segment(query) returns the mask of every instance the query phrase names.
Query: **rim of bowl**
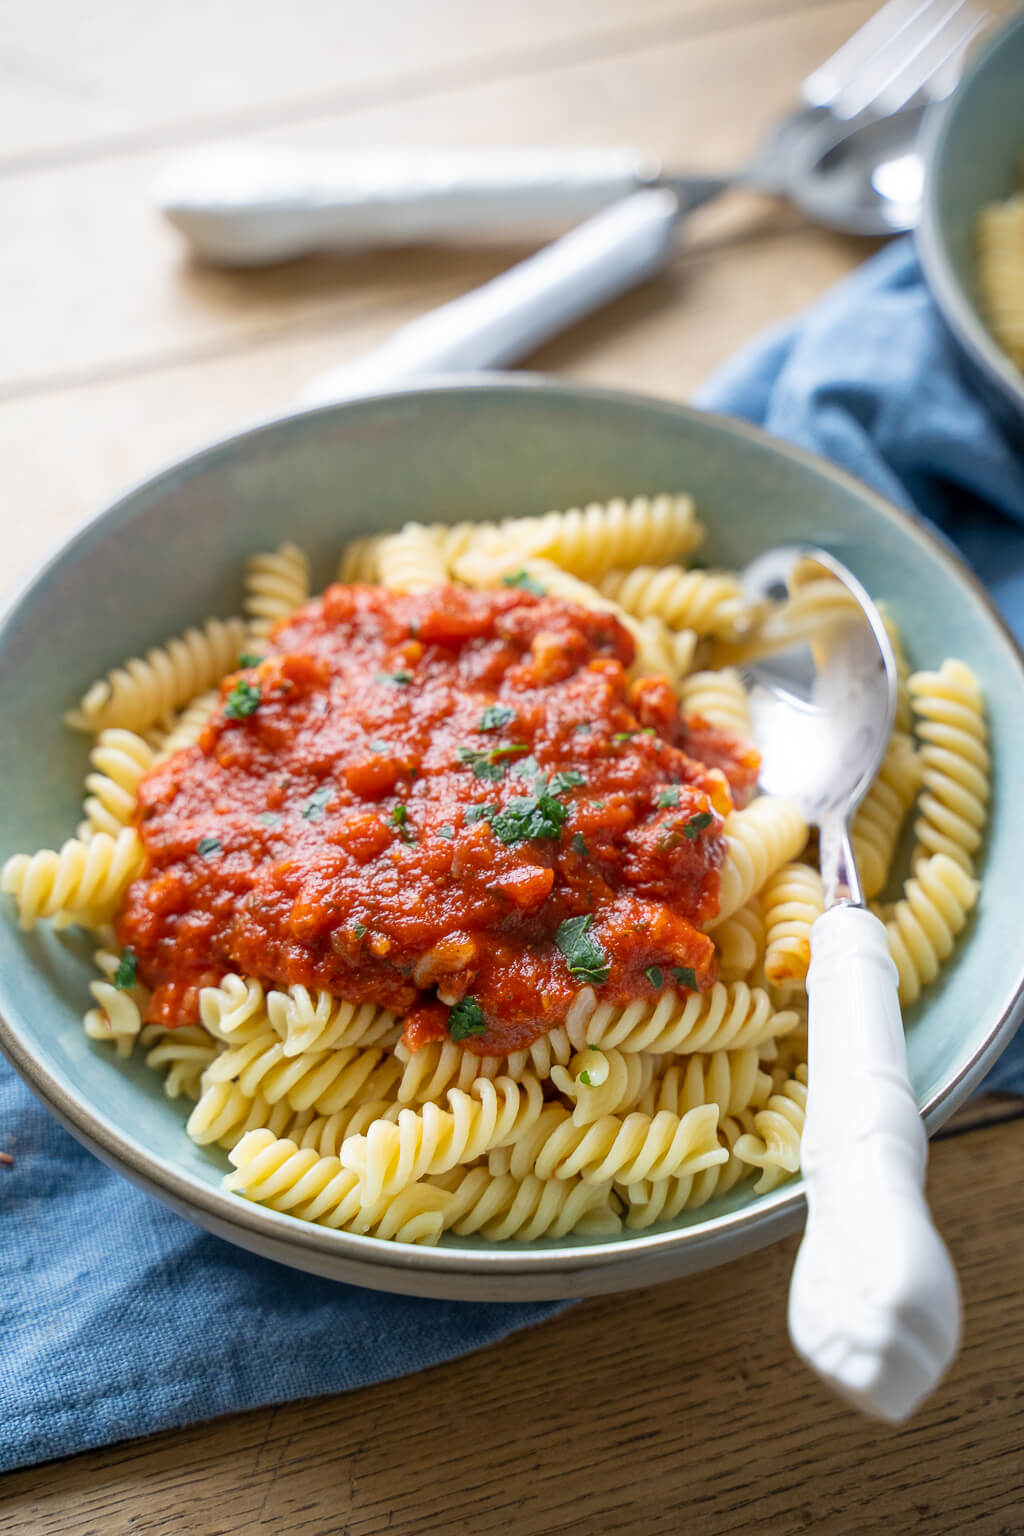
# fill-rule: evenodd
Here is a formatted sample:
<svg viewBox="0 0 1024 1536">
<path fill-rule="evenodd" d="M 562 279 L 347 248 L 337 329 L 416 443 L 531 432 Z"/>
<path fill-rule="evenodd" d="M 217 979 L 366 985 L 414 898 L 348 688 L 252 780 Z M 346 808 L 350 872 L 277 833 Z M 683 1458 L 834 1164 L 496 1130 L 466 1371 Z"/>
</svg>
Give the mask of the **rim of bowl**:
<svg viewBox="0 0 1024 1536">
<path fill-rule="evenodd" d="M 957 128 L 957 116 L 979 77 L 1011 36 L 1024 29 L 1024 9 L 1009 19 L 972 58 L 954 94 L 930 113 L 923 127 L 921 148 L 926 170 L 921 222 L 914 234 L 925 277 L 946 322 L 966 354 L 987 379 L 1024 416 L 1024 377 L 991 335 L 978 312 L 974 299 L 960 280 L 949 255 L 938 207 L 939 170 Z"/>
<path fill-rule="evenodd" d="M 572 1294 L 569 1277 L 600 1269 L 628 1270 L 630 1256 L 654 1261 L 690 1247 L 696 1260 L 688 1268 L 708 1267 L 785 1236 L 799 1224 L 805 1202 L 802 1178 L 760 1197 L 756 1203 L 680 1228 L 544 1249 L 496 1245 L 492 1251 L 410 1245 L 319 1226 L 237 1198 L 163 1162 L 104 1115 L 85 1106 L 38 1059 L 14 1027 L 0 1011 L 0 1049 L 40 1101 L 87 1148 L 128 1179 L 210 1231 L 258 1252 L 271 1247 L 278 1262 L 326 1274 L 345 1265 L 360 1271 L 360 1283 L 386 1286 L 390 1271 L 413 1286 L 415 1277 L 552 1280 L 552 1295 Z M 742 419 L 635 392 L 574 383 L 522 371 L 508 374 L 473 373 L 421 378 L 341 401 L 277 413 L 219 438 L 142 479 L 72 531 L 0 608 L 0 650 L 6 627 L 39 582 L 68 555 L 85 535 L 145 490 L 249 441 L 292 418 L 317 416 L 417 394 L 526 390 L 653 412 L 732 435 L 790 459 L 809 473 L 830 478 L 896 524 L 974 593 L 1010 651 L 1024 688 L 1024 652 L 985 590 L 947 540 L 846 471 L 815 454 L 772 436 Z M 959 1074 L 919 1108 L 929 1133 L 939 1128 L 969 1095 L 1012 1038 L 1024 1009 L 1024 957 L 1014 991 L 986 1037 Z M 707 1255 L 714 1246 L 723 1249 L 719 1257 Z"/>
</svg>

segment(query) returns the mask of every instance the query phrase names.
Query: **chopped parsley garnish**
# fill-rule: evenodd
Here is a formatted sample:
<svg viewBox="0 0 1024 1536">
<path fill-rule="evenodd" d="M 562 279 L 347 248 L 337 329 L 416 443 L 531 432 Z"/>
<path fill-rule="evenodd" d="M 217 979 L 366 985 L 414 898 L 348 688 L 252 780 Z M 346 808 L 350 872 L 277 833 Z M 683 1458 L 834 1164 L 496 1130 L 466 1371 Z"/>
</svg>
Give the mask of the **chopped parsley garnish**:
<svg viewBox="0 0 1024 1536">
<path fill-rule="evenodd" d="M 597 940 L 593 938 L 590 931 L 593 924 L 593 915 L 587 914 L 564 920 L 555 932 L 555 943 L 566 958 L 570 974 L 581 980 L 598 986 L 607 980 L 610 970 L 610 965 L 607 955 Z"/>
<path fill-rule="evenodd" d="M 491 820 L 491 830 L 500 841 L 507 845 L 539 838 L 557 839 L 570 812 L 551 794 L 543 790 L 538 794 L 511 800 L 505 808 Z"/>
<path fill-rule="evenodd" d="M 254 653 L 244 652 L 238 657 L 238 669 L 250 669 L 259 666 L 264 658 Z"/>
<path fill-rule="evenodd" d="M 662 809 L 667 808 L 678 808 L 679 804 L 679 789 L 677 785 L 660 790 L 657 801 L 657 807 Z"/>
<path fill-rule="evenodd" d="M 593 802 L 594 808 L 602 810 L 605 808 L 606 803 L 602 798 Z"/>
<path fill-rule="evenodd" d="M 392 810 L 389 818 L 398 829 L 403 842 L 410 843 L 415 842 L 415 837 L 411 829 L 408 825 L 408 810 L 404 803 L 399 802 Z"/>
<path fill-rule="evenodd" d="M 455 832 L 454 826 L 450 823 L 446 823 L 436 829 L 436 835 L 446 840 L 454 840 Z"/>
<path fill-rule="evenodd" d="M 258 685 L 252 684 L 240 677 L 225 701 L 224 711 L 227 718 L 237 720 L 247 717 L 255 711 L 261 700 L 261 692 Z"/>
<path fill-rule="evenodd" d="M 206 858 L 222 851 L 222 844 L 220 839 L 211 835 L 206 835 L 200 838 L 196 846 L 196 850 L 199 855 Z"/>
<path fill-rule="evenodd" d="M 495 748 L 488 754 L 492 763 L 508 757 L 520 756 L 524 753 L 528 753 L 530 749 L 527 743 L 520 743 L 516 744 L 510 744 Z"/>
<path fill-rule="evenodd" d="M 552 778 L 549 785 L 550 793 L 557 795 L 565 793 L 571 788 L 580 786 L 585 783 L 585 777 L 583 773 L 576 769 L 557 772 Z"/>
<path fill-rule="evenodd" d="M 449 1009 L 448 1026 L 451 1039 L 457 1042 L 473 1035 L 486 1034 L 487 1027 L 480 1004 L 471 996 L 467 996 Z"/>
<path fill-rule="evenodd" d="M 577 724 L 574 729 L 576 733 L 583 734 L 590 734 L 592 731 L 592 723 L 584 721 Z"/>
<path fill-rule="evenodd" d="M 413 674 L 405 669 L 394 672 L 378 672 L 375 679 L 378 683 L 403 686 L 413 683 Z"/>
<path fill-rule="evenodd" d="M 273 827 L 277 825 L 281 822 L 281 816 L 277 814 L 268 811 L 259 814 L 257 820 L 267 827 Z"/>
<path fill-rule="evenodd" d="M 572 836 L 571 845 L 573 851 L 582 857 L 587 857 L 589 853 L 588 847 L 582 834 L 578 832 Z"/>
<path fill-rule="evenodd" d="M 510 772 L 513 776 L 521 778 L 536 778 L 542 776 L 542 770 L 532 754 L 511 765 Z"/>
<path fill-rule="evenodd" d="M 500 782 L 504 775 L 505 770 L 501 765 L 492 761 L 490 753 L 477 751 L 467 748 L 458 748 L 458 760 L 471 768 L 475 776 L 483 781 Z"/>
<path fill-rule="evenodd" d="M 694 991 L 698 989 L 697 979 L 695 970 L 690 967 L 674 966 L 672 970 L 672 975 L 677 984 Z"/>
<path fill-rule="evenodd" d="M 613 744 L 622 744 L 630 740 L 635 736 L 636 732 L 627 730 L 613 734 L 612 739 Z"/>
<path fill-rule="evenodd" d="M 664 981 L 663 972 L 658 966 L 652 965 L 646 969 L 644 973 L 647 978 L 655 988 L 662 988 Z"/>
<path fill-rule="evenodd" d="M 503 576 L 503 585 L 510 587 L 517 587 L 539 596 L 546 596 L 546 588 L 535 579 L 524 567 L 515 572 Z"/>
<path fill-rule="evenodd" d="M 119 990 L 129 989 L 134 986 L 137 980 L 137 958 L 132 948 L 126 946 L 121 952 L 118 966 L 112 977 L 113 986 Z"/>
<path fill-rule="evenodd" d="M 713 819 L 710 812 L 702 812 L 694 815 L 686 822 L 683 830 L 687 839 L 692 840 L 696 838 L 699 833 L 710 825 Z"/>
<path fill-rule="evenodd" d="M 378 740 L 373 740 L 367 743 L 368 750 L 375 754 L 384 754 L 388 753 L 390 749 L 388 743 Z"/>
<path fill-rule="evenodd" d="M 516 718 L 516 710 L 508 705 L 495 704 L 487 707 L 482 713 L 477 728 L 482 732 L 487 732 L 499 729 Z"/>
<path fill-rule="evenodd" d="M 497 804 L 489 802 L 476 804 L 467 808 L 464 813 L 464 819 L 467 824 L 472 824 L 484 820 L 489 820 L 497 814 L 499 808 Z"/>
<path fill-rule="evenodd" d="M 301 814 L 303 818 L 311 822 L 323 821 L 324 809 L 333 794 L 333 785 L 322 785 L 313 794 L 302 809 Z"/>
<path fill-rule="evenodd" d="M 355 937 L 361 940 L 365 935 L 367 931 L 367 925 L 360 920 L 356 919 L 351 927 Z"/>
<path fill-rule="evenodd" d="M 578 1074 L 578 1081 L 588 1087 L 593 1086 L 589 1072 L 585 1069 Z"/>
</svg>

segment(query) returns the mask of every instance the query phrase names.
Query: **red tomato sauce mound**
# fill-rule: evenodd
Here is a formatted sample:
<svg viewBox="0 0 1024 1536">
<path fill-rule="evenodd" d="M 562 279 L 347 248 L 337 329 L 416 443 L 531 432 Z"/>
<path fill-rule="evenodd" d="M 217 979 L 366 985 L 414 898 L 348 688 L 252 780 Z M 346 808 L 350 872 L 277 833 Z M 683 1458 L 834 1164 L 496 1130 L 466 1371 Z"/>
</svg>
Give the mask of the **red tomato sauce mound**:
<svg viewBox="0 0 1024 1536">
<path fill-rule="evenodd" d="M 520 1049 L 562 1022 L 581 985 L 593 984 L 601 1000 L 616 1003 L 714 983 L 714 944 L 700 930 L 716 913 L 732 772 L 743 795 L 753 763 L 748 745 L 714 732 L 707 766 L 687 751 L 703 737 L 682 727 L 674 693 L 665 679 L 629 680 L 633 639 L 615 617 L 512 587 L 488 594 L 452 587 L 403 596 L 377 587 L 336 585 L 277 626 L 266 660 L 224 679 L 221 704 L 199 742 L 154 768 L 141 784 L 139 816 L 147 863 L 127 892 L 117 923 L 119 942 L 135 952 L 139 978 L 153 990 L 147 1019 L 175 1027 L 198 1018 L 198 991 L 233 970 L 272 984 L 323 988 L 341 999 L 383 1005 L 407 1017 L 406 1040 L 413 1048 L 450 1034 L 479 1055 Z"/>
</svg>

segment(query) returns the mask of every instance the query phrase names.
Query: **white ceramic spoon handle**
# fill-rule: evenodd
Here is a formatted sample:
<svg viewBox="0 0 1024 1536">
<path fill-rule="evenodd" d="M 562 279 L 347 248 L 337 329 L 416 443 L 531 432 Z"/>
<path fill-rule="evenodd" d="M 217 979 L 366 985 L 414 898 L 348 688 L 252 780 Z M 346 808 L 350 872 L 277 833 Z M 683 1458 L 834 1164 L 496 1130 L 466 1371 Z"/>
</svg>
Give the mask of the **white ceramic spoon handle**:
<svg viewBox="0 0 1024 1536">
<path fill-rule="evenodd" d="M 631 149 L 611 148 L 307 153 L 239 144 L 195 153 L 167 168 L 155 191 L 164 214 L 206 259 L 228 265 L 259 265 L 327 247 L 408 243 L 448 237 L 466 231 L 510 234 L 566 227 L 657 178 L 658 166 Z"/>
<path fill-rule="evenodd" d="M 882 923 L 864 909 L 846 906 L 831 909 L 815 923 L 811 936 L 809 1093 L 801 1154 L 808 1204 L 807 1227 L 791 1282 L 789 1328 L 795 1349 L 826 1382 L 863 1411 L 891 1422 L 902 1422 L 937 1383 L 957 1351 L 960 1332 L 960 1295 L 950 1257 L 932 1222 L 924 1194 L 926 1136 L 909 1083 L 895 972 Z"/>
<path fill-rule="evenodd" d="M 551 336 L 647 278 L 665 264 L 671 252 L 680 211 L 678 200 L 666 190 L 650 190 L 636 193 L 591 218 L 571 233 L 483 286 L 408 323 L 377 348 L 353 362 L 317 376 L 301 393 L 302 404 L 319 404 L 346 398 L 410 377 L 499 367 L 520 360 Z"/>
</svg>

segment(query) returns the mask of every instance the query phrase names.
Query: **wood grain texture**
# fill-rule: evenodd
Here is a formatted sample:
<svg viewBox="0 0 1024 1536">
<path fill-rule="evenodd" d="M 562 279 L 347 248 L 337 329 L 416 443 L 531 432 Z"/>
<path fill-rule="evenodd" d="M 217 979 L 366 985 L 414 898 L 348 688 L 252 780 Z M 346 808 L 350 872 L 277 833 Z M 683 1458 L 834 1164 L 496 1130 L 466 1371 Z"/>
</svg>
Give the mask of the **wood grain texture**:
<svg viewBox="0 0 1024 1536">
<path fill-rule="evenodd" d="M 951 1375 L 922 1414 L 902 1430 L 870 1425 L 831 1399 L 792 1357 L 785 1333 L 785 1296 L 795 1245 L 788 1242 L 716 1271 L 646 1291 L 591 1301 L 500 1346 L 405 1380 L 343 1396 L 253 1412 L 16 1474 L 0 1482 L 0 1528 L 8 1536 L 314 1536 L 416 1536 L 436 1532 L 497 1536 L 567 1536 L 569 1532 L 658 1536 L 798 1536 L 967 1536 L 1019 1536 L 1024 1530 L 1024 1396 L 1020 1363 L 1024 1356 L 1024 1243 L 1019 1176 L 1024 1118 L 934 1145 L 929 1192 L 960 1271 L 965 1301 L 965 1348 Z"/>
</svg>

